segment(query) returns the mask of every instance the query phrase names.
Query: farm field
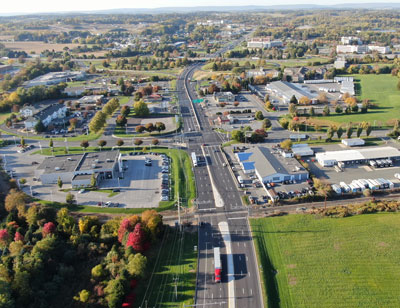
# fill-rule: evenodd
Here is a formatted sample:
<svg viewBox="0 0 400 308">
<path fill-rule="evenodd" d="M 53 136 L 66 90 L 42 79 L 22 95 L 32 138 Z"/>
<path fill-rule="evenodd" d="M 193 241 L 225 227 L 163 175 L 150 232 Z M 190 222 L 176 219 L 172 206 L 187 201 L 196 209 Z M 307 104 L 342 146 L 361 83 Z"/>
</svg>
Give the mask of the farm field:
<svg viewBox="0 0 400 308">
<path fill-rule="evenodd" d="M 167 228 L 165 232 L 164 237 L 157 249 L 152 252 L 154 255 L 151 259 L 153 262 L 148 267 L 149 274 L 146 282 L 137 287 L 137 298 L 135 302 L 135 307 L 182 307 L 193 304 L 195 290 L 197 261 L 197 252 L 193 250 L 197 243 L 197 233 L 180 232 L 172 228 Z M 175 285 L 174 278 L 177 282 L 177 289 L 175 294 Z"/>
<path fill-rule="evenodd" d="M 10 42 L 6 41 L 4 42 L 0 42 L 4 44 L 6 48 L 9 48 L 18 51 L 24 51 L 30 54 L 31 52 L 35 52 L 35 54 L 39 54 L 43 51 L 47 49 L 50 50 L 59 51 L 63 51 L 63 47 L 67 47 L 71 49 L 83 44 L 58 44 L 48 43 L 37 41 L 28 41 L 24 42 L 22 41 L 14 42 Z"/>
<path fill-rule="evenodd" d="M 326 117 L 318 117 L 317 119 L 325 120 L 331 122 L 342 123 L 346 123 L 350 122 L 355 123 L 366 121 L 372 124 L 375 120 L 377 126 L 387 125 L 385 124 L 391 120 L 400 118 L 400 107 L 398 103 L 400 100 L 400 92 L 397 88 L 398 78 L 388 74 L 376 75 L 371 74 L 367 75 L 354 75 L 355 81 L 356 97 L 361 101 L 368 98 L 370 102 L 378 105 L 378 109 L 371 109 L 365 114 L 358 113 L 350 114 L 332 114 Z"/>
<path fill-rule="evenodd" d="M 400 286 L 398 282 L 400 278 L 400 243 L 398 239 L 400 235 L 400 213 L 382 213 L 356 216 L 345 218 L 322 218 L 312 215 L 292 215 L 272 218 L 252 219 L 251 224 L 259 261 L 262 266 L 261 276 L 266 292 L 265 301 L 266 307 L 327 308 L 356 308 L 389 308 L 400 307 Z"/>
</svg>

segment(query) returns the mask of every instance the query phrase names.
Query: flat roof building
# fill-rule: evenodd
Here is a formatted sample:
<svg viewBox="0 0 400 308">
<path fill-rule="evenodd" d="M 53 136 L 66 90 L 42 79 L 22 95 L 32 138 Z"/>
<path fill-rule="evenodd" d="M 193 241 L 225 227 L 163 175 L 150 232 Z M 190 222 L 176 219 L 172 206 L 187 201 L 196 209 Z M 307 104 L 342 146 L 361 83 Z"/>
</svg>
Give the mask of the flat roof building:
<svg viewBox="0 0 400 308">
<path fill-rule="evenodd" d="M 400 151 L 393 147 L 375 147 L 373 148 L 369 148 L 349 150 L 337 151 L 330 151 L 322 153 L 317 153 L 316 158 L 318 162 L 321 166 L 326 167 L 333 166 L 341 162 L 345 164 L 358 164 L 367 163 L 371 160 L 382 159 L 400 159 Z"/>
<path fill-rule="evenodd" d="M 306 86 L 303 86 L 299 84 L 295 84 L 284 81 L 276 81 L 270 83 L 265 87 L 266 91 L 279 97 L 283 99 L 285 103 L 289 103 L 291 98 L 294 94 L 298 101 L 303 96 L 307 97 L 312 100 L 318 96 L 314 93 L 311 93 Z"/>
<path fill-rule="evenodd" d="M 65 183 L 71 183 L 73 187 L 89 186 L 91 180 L 92 174 L 95 174 L 98 180 L 109 179 L 115 178 L 119 172 L 122 172 L 122 164 L 120 152 L 115 150 L 112 151 L 94 152 L 72 155 L 65 155 L 50 157 L 46 157 L 37 169 L 36 174 L 40 179 L 43 184 L 56 184 L 59 177 Z"/>
</svg>

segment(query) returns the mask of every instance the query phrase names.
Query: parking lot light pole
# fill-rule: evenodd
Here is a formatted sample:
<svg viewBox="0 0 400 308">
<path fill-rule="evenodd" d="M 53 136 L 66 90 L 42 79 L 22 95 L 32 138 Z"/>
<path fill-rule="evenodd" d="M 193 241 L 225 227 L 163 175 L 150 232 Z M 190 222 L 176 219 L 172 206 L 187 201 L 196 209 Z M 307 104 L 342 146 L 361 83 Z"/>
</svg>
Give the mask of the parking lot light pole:
<svg viewBox="0 0 400 308">
<path fill-rule="evenodd" d="M 32 186 L 30 184 L 30 192 L 32 197 L 33 197 Z"/>
<path fill-rule="evenodd" d="M 40 149 L 42 155 L 43 153 L 41 142 L 39 142 L 39 145 Z"/>
</svg>

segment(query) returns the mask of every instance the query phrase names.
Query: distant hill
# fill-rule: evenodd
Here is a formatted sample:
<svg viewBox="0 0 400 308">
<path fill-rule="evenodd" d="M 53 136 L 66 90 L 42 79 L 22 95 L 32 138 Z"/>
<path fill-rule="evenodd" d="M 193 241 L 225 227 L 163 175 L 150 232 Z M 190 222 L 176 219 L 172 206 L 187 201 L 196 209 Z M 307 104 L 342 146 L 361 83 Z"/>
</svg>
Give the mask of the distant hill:
<svg viewBox="0 0 400 308">
<path fill-rule="evenodd" d="M 341 9 L 400 9 L 400 3 L 341 3 L 343 4 L 326 5 L 304 4 L 278 5 L 260 6 L 262 5 L 234 6 L 204 6 L 182 7 L 171 7 L 149 8 L 122 8 L 102 10 L 84 11 L 68 11 L 44 13 L 37 12 L 32 14 L 18 13 L 0 13 L 0 16 L 32 15 L 43 14 L 41 15 L 77 14 L 151 14 L 174 13 L 206 12 L 217 12 L 260 11 L 292 10 L 306 10 Z"/>
</svg>

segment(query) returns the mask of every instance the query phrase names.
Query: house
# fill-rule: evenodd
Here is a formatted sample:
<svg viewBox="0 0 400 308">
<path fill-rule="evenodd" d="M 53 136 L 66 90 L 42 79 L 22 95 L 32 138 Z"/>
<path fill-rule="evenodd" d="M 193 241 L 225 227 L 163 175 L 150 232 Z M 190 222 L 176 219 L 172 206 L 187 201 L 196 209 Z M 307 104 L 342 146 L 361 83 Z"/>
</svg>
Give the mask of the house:
<svg viewBox="0 0 400 308">
<path fill-rule="evenodd" d="M 303 82 L 305 78 L 305 74 L 309 71 L 308 68 L 304 67 L 299 67 L 301 68 L 285 68 L 284 71 L 284 75 L 289 76 L 291 77 L 291 81 L 294 82 L 299 82 L 297 83 Z"/>
<path fill-rule="evenodd" d="M 43 125 L 47 127 L 51 123 L 55 121 L 62 122 L 66 121 L 66 116 L 68 108 L 64 104 L 55 104 L 49 105 L 38 112 L 28 117 L 24 122 L 25 128 L 29 130 L 33 129 L 39 120 L 42 120 Z M 28 109 L 24 110 L 27 112 Z"/>
</svg>

